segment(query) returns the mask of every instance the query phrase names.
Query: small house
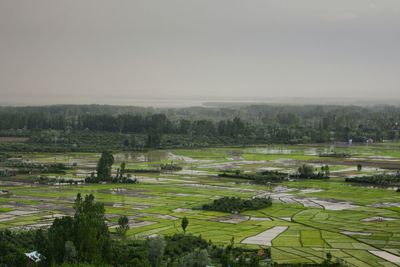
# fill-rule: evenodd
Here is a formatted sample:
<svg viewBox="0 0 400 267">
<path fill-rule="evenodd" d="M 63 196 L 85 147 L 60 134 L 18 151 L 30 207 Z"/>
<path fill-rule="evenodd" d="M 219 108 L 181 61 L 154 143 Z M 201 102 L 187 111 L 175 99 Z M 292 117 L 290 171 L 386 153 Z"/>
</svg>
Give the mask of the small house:
<svg viewBox="0 0 400 267">
<path fill-rule="evenodd" d="M 40 253 L 36 251 L 31 251 L 33 252 L 25 253 L 25 254 L 29 260 L 35 263 L 37 263 L 41 261 L 43 257 Z"/>
</svg>

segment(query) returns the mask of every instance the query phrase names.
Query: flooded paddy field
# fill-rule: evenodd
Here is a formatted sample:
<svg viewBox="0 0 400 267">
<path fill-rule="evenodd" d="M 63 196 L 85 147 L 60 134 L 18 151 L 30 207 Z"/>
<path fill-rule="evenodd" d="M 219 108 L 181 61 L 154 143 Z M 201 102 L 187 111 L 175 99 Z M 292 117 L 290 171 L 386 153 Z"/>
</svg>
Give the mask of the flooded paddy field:
<svg viewBox="0 0 400 267">
<path fill-rule="evenodd" d="M 390 188 L 355 185 L 344 181 L 346 177 L 394 172 L 400 168 L 400 143 L 384 143 L 382 144 L 336 147 L 332 145 L 280 145 L 256 147 L 171 150 L 159 150 L 144 152 L 114 152 L 113 172 L 116 173 L 120 163 L 125 162 L 128 169 L 145 170 L 157 169 L 162 164 L 173 162 L 183 168 L 179 171 L 161 172 L 139 172 L 131 174 L 140 182 L 136 184 L 65 184 L 51 185 L 34 183 L 30 173 L 0 178 L 0 228 L 25 229 L 48 227 L 55 218 L 73 214 L 73 202 L 77 193 L 85 194 L 94 193 L 96 200 L 105 203 L 106 215 L 110 229 L 114 231 L 120 214 L 129 217 L 130 229 L 127 234 L 131 238 L 143 238 L 157 234 L 168 235 L 181 231 L 180 220 L 186 216 L 189 220 L 188 232 L 220 244 L 229 244 L 233 236 L 236 245 L 250 247 L 271 246 L 273 260 L 278 262 L 295 263 L 322 262 L 327 252 L 355 266 L 397 266 L 400 256 L 400 194 L 395 187 Z M 13 153 L 11 157 L 22 161 L 41 164 L 54 163 L 63 163 L 71 167 L 64 173 L 47 173 L 39 175 L 54 178 L 82 179 L 94 172 L 100 155 L 95 153 Z M 330 166 L 331 178 L 322 180 L 291 180 L 276 184 L 258 185 L 242 179 L 217 177 L 222 170 L 240 170 L 245 173 L 266 170 L 277 170 L 288 173 L 295 173 L 298 167 L 305 162 L 317 168 L 324 165 Z M 223 196 L 247 198 L 256 197 L 272 197 L 273 205 L 268 208 L 236 214 L 199 210 L 200 206 Z M 319 156 L 331 152 L 350 154 L 342 158 Z M 356 164 L 362 164 L 363 168 L 359 171 Z M 6 168 L 0 164 L 0 169 Z"/>
</svg>

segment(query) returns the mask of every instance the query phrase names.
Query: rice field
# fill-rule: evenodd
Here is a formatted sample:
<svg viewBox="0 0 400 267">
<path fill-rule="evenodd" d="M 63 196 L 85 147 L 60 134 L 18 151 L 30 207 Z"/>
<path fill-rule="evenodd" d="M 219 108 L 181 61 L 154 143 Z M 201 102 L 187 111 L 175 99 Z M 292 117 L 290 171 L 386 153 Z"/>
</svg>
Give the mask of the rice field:
<svg viewBox="0 0 400 267">
<path fill-rule="evenodd" d="M 400 195 L 395 188 L 379 188 L 345 183 L 344 178 L 355 175 L 391 172 L 400 168 L 400 143 L 384 143 L 371 145 L 347 146 L 317 145 L 275 146 L 156 151 L 142 152 L 114 152 L 115 162 L 113 168 L 115 172 L 121 162 L 126 162 L 127 168 L 142 169 L 157 168 L 160 164 L 173 162 L 182 167 L 182 171 L 161 173 L 141 173 L 134 176 L 139 180 L 138 184 L 41 185 L 28 182 L 28 174 L 0 179 L 0 228 L 21 229 L 48 227 L 56 217 L 73 214 L 72 204 L 77 192 L 84 194 L 93 193 L 97 200 L 105 204 L 106 214 L 111 231 L 114 231 L 119 215 L 127 215 L 130 222 L 129 238 L 143 238 L 154 235 L 167 235 L 182 231 L 179 222 L 185 215 L 189 220 L 188 232 L 220 244 L 229 244 L 233 236 L 236 246 L 258 247 L 271 245 L 273 261 L 284 263 L 306 263 L 321 262 L 329 251 L 334 258 L 340 258 L 351 266 L 398 266 L 400 257 Z M 266 170 L 277 170 L 292 173 L 304 162 L 317 167 L 327 163 L 330 167 L 332 179 L 326 180 L 312 180 L 292 181 L 266 186 L 252 184 L 245 180 L 221 178 L 216 175 L 222 170 L 237 169 L 247 172 Z M 100 154 L 92 153 L 16 153 L 11 156 L 31 162 L 46 163 L 64 163 L 74 167 L 65 174 L 44 174 L 50 177 L 81 179 L 93 172 Z M 222 196 L 235 196 L 246 198 L 257 196 L 270 196 L 273 200 L 272 207 L 254 211 L 248 211 L 235 215 L 220 212 L 202 211 L 198 207 Z M 320 157 L 319 154 L 331 151 L 349 153 L 349 158 Z M 364 165 L 361 171 L 357 171 L 357 163 Z"/>
</svg>

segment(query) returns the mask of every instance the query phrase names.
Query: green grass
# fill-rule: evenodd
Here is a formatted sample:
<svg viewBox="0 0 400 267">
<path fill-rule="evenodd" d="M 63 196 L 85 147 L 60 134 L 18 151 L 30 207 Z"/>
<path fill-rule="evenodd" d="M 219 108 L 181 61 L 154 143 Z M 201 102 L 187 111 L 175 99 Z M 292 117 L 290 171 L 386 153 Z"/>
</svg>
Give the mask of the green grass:
<svg viewBox="0 0 400 267">
<path fill-rule="evenodd" d="M 3 212 L 8 212 L 13 210 L 13 208 L 1 207 L 0 208 L 0 213 Z"/>
</svg>

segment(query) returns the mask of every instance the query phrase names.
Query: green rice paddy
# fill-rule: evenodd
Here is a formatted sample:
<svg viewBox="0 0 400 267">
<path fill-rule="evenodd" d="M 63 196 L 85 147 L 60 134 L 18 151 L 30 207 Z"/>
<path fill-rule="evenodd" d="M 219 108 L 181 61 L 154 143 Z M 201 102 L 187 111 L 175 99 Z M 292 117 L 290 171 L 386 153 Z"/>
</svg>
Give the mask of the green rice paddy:
<svg viewBox="0 0 400 267">
<path fill-rule="evenodd" d="M 26 176 L 0 178 L 0 189 L 9 192 L 0 195 L 0 228 L 16 229 L 48 226 L 55 217 L 73 213 L 72 204 L 77 193 L 87 194 L 94 193 L 96 200 L 105 203 L 106 213 L 111 229 L 121 214 L 130 217 L 131 226 L 128 235 L 132 238 L 142 238 L 156 234 L 169 235 L 181 231 L 179 220 L 185 216 L 189 219 L 188 232 L 220 244 L 228 244 L 233 236 L 237 246 L 259 247 L 259 245 L 245 245 L 240 242 L 248 237 L 254 236 L 275 226 L 288 226 L 287 230 L 272 240 L 272 255 L 274 262 L 305 263 L 322 262 L 327 252 L 353 266 L 397 266 L 393 262 L 373 255 L 369 250 L 383 250 L 400 257 L 400 194 L 393 188 L 376 188 L 345 183 L 344 178 L 353 175 L 394 171 L 382 167 L 386 163 L 400 167 L 400 143 L 386 143 L 373 145 L 334 147 L 330 145 L 271 146 L 240 148 L 224 148 L 138 152 L 115 152 L 115 171 L 121 162 L 126 162 L 129 169 L 155 168 L 162 163 L 173 162 L 183 167 L 183 171 L 166 173 L 137 173 L 138 184 L 109 184 L 61 185 L 55 186 L 34 184 L 23 181 Z M 254 185 L 242 180 L 216 177 L 219 171 L 227 169 L 239 169 L 245 171 L 255 171 L 269 169 L 293 172 L 303 163 L 313 164 L 317 167 L 327 163 L 330 167 L 332 178 L 328 180 L 291 181 L 269 186 Z M 65 174 L 45 174 L 52 177 L 80 179 L 92 172 L 100 155 L 95 153 L 16 153 L 12 155 L 33 162 L 70 164 L 75 166 Z M 195 209 L 203 204 L 223 196 L 236 196 L 244 198 L 269 194 L 274 198 L 273 207 L 255 211 L 247 211 L 233 218 L 231 214 Z M 320 158 L 318 154 L 329 151 L 351 153 L 351 158 Z M 363 170 L 358 172 L 356 166 L 359 162 L 363 162 Z"/>
</svg>

